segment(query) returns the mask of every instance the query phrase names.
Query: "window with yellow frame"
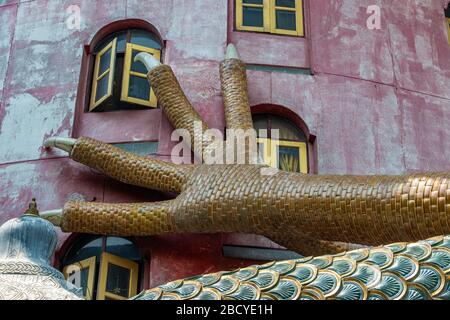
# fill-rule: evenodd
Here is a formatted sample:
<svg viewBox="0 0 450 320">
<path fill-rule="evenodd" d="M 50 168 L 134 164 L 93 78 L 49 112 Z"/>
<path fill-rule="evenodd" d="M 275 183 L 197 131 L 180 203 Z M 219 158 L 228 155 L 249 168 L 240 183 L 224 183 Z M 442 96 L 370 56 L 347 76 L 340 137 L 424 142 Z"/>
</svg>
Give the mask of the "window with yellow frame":
<svg viewBox="0 0 450 320">
<path fill-rule="evenodd" d="M 448 42 L 450 45 L 450 17 L 448 18 L 446 18 L 446 24 L 448 36 Z"/>
<path fill-rule="evenodd" d="M 157 99 L 146 77 L 147 71 L 142 63 L 134 61 L 135 56 L 141 52 L 146 52 L 151 54 L 161 61 L 161 54 L 162 46 L 158 38 L 153 34 L 143 30 L 134 29 L 119 32 L 111 35 L 104 39 L 94 50 L 95 59 L 92 78 L 91 93 L 88 110 L 91 112 L 101 112 L 138 109 L 157 108 Z"/>
<path fill-rule="evenodd" d="M 448 42 L 450 45 L 450 2 L 449 2 L 447 7 L 445 11 L 445 21 L 448 37 Z"/>
<path fill-rule="evenodd" d="M 303 0 L 236 0 L 236 5 L 235 9 L 236 15 L 236 29 L 242 31 L 247 31 L 262 32 L 276 34 L 298 36 L 304 36 L 304 27 Z"/>
<path fill-rule="evenodd" d="M 101 261 L 99 279 L 99 285 L 97 293 L 97 300 L 125 300 L 137 295 L 138 273 L 139 267 L 137 263 L 108 253 L 103 253 Z"/>
<path fill-rule="evenodd" d="M 277 169 L 284 171 L 308 174 L 308 166 L 307 145 L 305 142 L 287 141 L 259 138 L 258 141 L 260 154 L 265 164 Z"/>
<path fill-rule="evenodd" d="M 130 240 L 117 237 L 82 237 L 78 242 L 74 244 L 66 254 L 63 263 L 63 273 L 65 277 L 69 282 L 82 289 L 85 299 L 90 300 L 124 300 L 136 296 L 140 287 L 140 279 L 139 274 L 142 261 L 138 248 Z"/>
<path fill-rule="evenodd" d="M 86 300 L 92 300 L 94 296 L 94 282 L 96 263 L 96 256 L 68 265 L 64 267 L 63 272 L 65 278 L 69 282 L 81 288 L 84 296 Z"/>
<path fill-rule="evenodd" d="M 263 159 L 265 164 L 283 171 L 303 173 L 307 174 L 309 170 L 308 155 L 308 146 L 304 133 L 287 119 L 271 115 L 263 115 L 254 115 L 254 125 L 258 135 L 258 147 L 260 158 Z"/>
</svg>

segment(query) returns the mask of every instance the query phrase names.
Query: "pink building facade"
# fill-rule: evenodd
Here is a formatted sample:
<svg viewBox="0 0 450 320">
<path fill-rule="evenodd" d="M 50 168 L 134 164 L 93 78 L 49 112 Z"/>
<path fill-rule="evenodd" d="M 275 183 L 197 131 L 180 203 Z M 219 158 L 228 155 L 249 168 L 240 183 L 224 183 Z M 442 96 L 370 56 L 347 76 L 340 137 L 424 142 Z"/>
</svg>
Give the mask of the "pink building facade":
<svg viewBox="0 0 450 320">
<path fill-rule="evenodd" d="M 144 0 L 36 0 L 30 1 L 0 0 L 0 224 L 21 214 L 32 197 L 37 199 L 40 211 L 61 208 L 73 193 L 81 194 L 87 199 L 102 202 L 156 201 L 169 196 L 118 183 L 68 159 L 62 152 L 45 150 L 42 146 L 45 139 L 52 136 L 72 137 L 87 136 L 111 143 L 153 142 L 155 147 L 154 156 L 170 161 L 172 128 L 160 109 L 91 113 L 86 113 L 81 105 L 86 95 L 88 53 L 100 36 L 122 28 L 146 26 L 160 36 L 164 44 L 162 61 L 172 67 L 189 99 L 211 128 L 223 129 L 225 125 L 218 69 L 228 43 L 235 43 L 243 61 L 247 62 L 250 100 L 255 112 L 268 112 L 293 117 L 310 138 L 310 172 L 316 174 L 395 174 L 419 171 L 450 171 L 450 46 L 444 11 L 448 4 L 448 0 L 361 0 L 303 0 L 305 37 L 236 31 L 235 0 Z M 247 265 L 251 261 L 224 257 L 222 250 L 224 244 L 258 247 L 277 247 L 267 240 L 251 235 L 187 235 L 135 239 L 146 261 L 140 288 L 147 288 L 182 277 Z M 380 6 L 381 29 L 369 29 L 367 8 L 372 5 Z M 76 237 L 62 234 L 55 264 Z M 73 6 L 80 9 L 80 28 L 70 25 Z"/>
</svg>

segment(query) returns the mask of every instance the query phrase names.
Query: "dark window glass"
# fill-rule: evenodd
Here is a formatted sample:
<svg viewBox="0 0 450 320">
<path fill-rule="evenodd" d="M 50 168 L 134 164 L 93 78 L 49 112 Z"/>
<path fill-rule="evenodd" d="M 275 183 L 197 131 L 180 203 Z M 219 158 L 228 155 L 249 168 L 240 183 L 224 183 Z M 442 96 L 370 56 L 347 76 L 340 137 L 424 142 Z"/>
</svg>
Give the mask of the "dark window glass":
<svg viewBox="0 0 450 320">
<path fill-rule="evenodd" d="M 70 252 L 67 255 L 65 259 L 65 265 L 69 265 L 77 262 L 85 260 L 94 256 L 97 258 L 97 262 L 100 259 L 102 251 L 102 238 L 99 238 L 92 240 L 92 238 L 87 238 L 86 241 L 81 241 L 71 248 Z"/>
<path fill-rule="evenodd" d="M 126 36 L 127 36 L 125 32 L 123 32 L 117 35 L 117 52 L 122 53 L 124 53 L 126 50 L 126 45 L 127 41 Z"/>
<path fill-rule="evenodd" d="M 98 75 L 102 75 L 105 72 L 110 68 L 111 56 L 111 49 L 110 49 L 100 58 L 99 71 Z"/>
<path fill-rule="evenodd" d="M 243 0 L 243 3 L 248 4 L 261 4 L 261 5 L 263 4 L 263 0 Z"/>
<path fill-rule="evenodd" d="M 306 141 L 306 137 L 302 131 L 298 129 L 296 125 L 289 121 L 282 118 L 276 117 L 271 117 L 270 120 L 271 124 L 270 125 L 272 130 L 277 129 L 279 130 L 279 139 L 282 140 L 303 141 L 302 142 Z"/>
<path fill-rule="evenodd" d="M 246 7 L 244 5 L 243 10 L 243 24 L 244 26 L 255 27 L 264 27 L 263 8 L 260 8 Z"/>
<path fill-rule="evenodd" d="M 259 115 L 254 115 L 253 118 L 254 127 L 257 132 L 259 138 L 276 138 L 272 136 L 272 130 L 278 130 L 279 139 L 282 140 L 293 141 L 306 142 L 306 137 L 302 130 L 301 130 L 293 123 L 290 120 L 276 116 L 270 115 L 263 114 Z M 268 130 L 266 136 L 262 135 L 266 132 L 263 130 Z"/>
<path fill-rule="evenodd" d="M 103 97 L 107 94 L 108 88 L 109 78 L 108 76 L 104 76 L 102 79 L 98 80 L 97 84 L 96 101 L 100 100 Z"/>
<path fill-rule="evenodd" d="M 86 296 L 88 288 L 88 280 L 89 270 L 88 268 L 84 268 L 79 271 L 79 278 L 80 282 L 79 284 L 82 290 L 83 296 Z M 78 274 L 77 277 L 75 277 L 73 276 L 77 273 L 75 271 L 70 274 L 69 275 L 68 282 L 73 283 L 71 284 L 77 285 L 76 282 L 77 279 L 78 281 Z"/>
<path fill-rule="evenodd" d="M 108 266 L 107 282 L 106 287 L 106 291 L 123 297 L 128 297 L 129 291 L 129 286 L 130 278 L 131 274 L 129 269 L 110 263 Z"/>
<path fill-rule="evenodd" d="M 136 98 L 145 100 L 149 100 L 150 98 L 150 85 L 147 79 L 148 78 L 144 78 L 136 76 L 131 75 L 130 77 L 129 88 L 129 96 L 133 98 Z"/>
<path fill-rule="evenodd" d="M 136 261 L 140 260 L 140 254 L 138 249 L 132 242 L 128 240 L 123 238 L 113 237 L 108 237 L 106 243 L 106 252 L 111 254 L 117 256 L 130 260 Z M 138 143 L 136 144 L 129 144 L 134 146 L 138 145 L 142 145 L 146 143 Z"/>
<path fill-rule="evenodd" d="M 143 74 L 147 74 L 147 70 L 143 63 L 139 62 L 135 62 L 134 58 L 135 60 L 136 55 L 140 53 L 139 51 L 133 50 L 132 56 L 132 60 L 131 71 L 138 72 Z"/>
<path fill-rule="evenodd" d="M 87 289 L 88 283 L 87 285 L 88 281 L 89 269 L 87 268 L 85 268 L 80 271 L 80 285 L 83 291 L 83 296 L 86 296 L 88 288 Z"/>
<path fill-rule="evenodd" d="M 295 147 L 279 146 L 279 158 L 278 169 L 285 171 L 292 172 L 300 172 L 300 158 L 299 149 Z"/>
<path fill-rule="evenodd" d="M 121 32 L 117 32 L 109 35 L 100 42 L 94 49 L 94 53 L 96 54 L 102 50 L 104 48 L 112 41 L 116 38 L 117 38 L 117 52 L 119 52 L 124 53 L 126 48 L 127 36 L 127 31 L 123 31 Z"/>
<path fill-rule="evenodd" d="M 161 45 L 158 38 L 154 35 L 144 31 L 136 30 L 131 32 L 131 43 L 139 45 L 150 48 L 158 49 L 159 50 L 161 49 Z"/>
<path fill-rule="evenodd" d="M 295 0 L 276 0 L 276 6 L 282 7 L 286 7 L 295 8 L 296 4 L 295 6 Z"/>
<path fill-rule="evenodd" d="M 280 10 L 276 10 L 276 27 L 277 29 L 290 30 L 295 31 L 296 29 L 296 13 L 292 11 Z"/>
</svg>

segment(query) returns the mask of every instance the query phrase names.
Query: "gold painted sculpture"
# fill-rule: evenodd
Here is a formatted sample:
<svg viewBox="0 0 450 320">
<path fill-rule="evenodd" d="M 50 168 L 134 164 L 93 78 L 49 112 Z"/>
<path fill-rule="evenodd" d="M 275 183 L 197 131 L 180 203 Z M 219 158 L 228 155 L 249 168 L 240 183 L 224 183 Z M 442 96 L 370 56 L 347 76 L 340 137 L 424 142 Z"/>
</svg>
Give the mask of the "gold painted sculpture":
<svg viewBox="0 0 450 320">
<path fill-rule="evenodd" d="M 251 149 L 245 148 L 248 164 L 214 165 L 178 165 L 132 154 L 105 143 L 88 138 L 73 139 L 53 138 L 46 142 L 46 147 L 56 147 L 68 152 L 71 158 L 122 182 L 156 190 L 180 194 L 176 199 L 154 203 L 110 204 L 79 202 L 68 202 L 63 209 L 41 214 L 65 231 L 122 236 L 146 236 L 173 233 L 196 233 L 239 232 L 263 235 L 288 248 L 305 255 L 333 254 L 357 248 L 356 243 L 371 246 L 394 242 L 410 242 L 450 233 L 450 173 L 421 174 L 398 176 L 320 176 L 283 172 L 263 175 L 266 165 L 253 164 L 257 156 Z M 325 266 L 317 266 L 312 269 L 319 282 L 332 276 L 340 284 L 328 293 L 320 284 L 303 294 L 301 278 L 289 275 L 297 267 L 303 275 L 303 261 L 294 261 L 276 264 L 274 268 L 282 268 L 281 272 L 276 270 L 250 286 L 245 270 L 237 288 L 249 293 L 252 298 L 272 298 L 278 294 L 270 291 L 275 283 L 293 294 L 289 298 L 318 296 L 339 298 L 339 293 L 348 289 L 363 298 L 373 297 L 381 291 L 379 287 L 392 283 L 402 283 L 402 293 L 387 298 L 405 297 L 406 292 L 417 291 L 434 298 L 444 292 L 418 281 L 417 285 L 409 286 L 407 280 L 424 275 L 390 271 L 396 263 L 419 269 L 423 261 L 426 270 L 432 269 L 448 292 L 448 238 L 439 241 L 445 245 L 436 248 L 444 252 L 446 261 L 440 268 L 427 266 L 433 254 L 430 244 L 410 244 L 414 248 L 419 247 L 427 251 L 418 257 L 404 252 L 406 244 L 401 244 L 402 250 L 391 247 L 363 251 L 365 257 L 345 260 L 348 268 L 342 271 L 334 263 L 339 257 L 322 257 L 317 261 L 326 260 Z M 215 145 L 204 133 L 208 127 L 188 101 L 169 66 L 161 65 L 149 55 L 141 54 L 137 57 L 149 70 L 148 78 L 163 110 L 176 129 L 187 129 L 191 136 L 194 154 L 201 157 L 208 154 Z M 253 128 L 248 99 L 245 66 L 232 45 L 228 48 L 227 57 L 220 67 L 227 128 L 247 130 Z M 164 292 L 173 293 L 192 292 L 183 298 L 203 297 L 202 280 L 186 280 L 190 287 L 186 289 L 178 282 L 154 291 L 155 297 L 165 297 Z M 366 267 L 379 279 L 373 283 L 365 283 L 356 276 L 361 268 L 374 265 L 379 267 Z M 268 266 L 250 268 L 249 274 L 255 276 Z M 206 295 L 230 296 L 210 289 Z M 196 121 L 201 124 L 202 131 L 195 130 Z M 347 271 L 353 279 L 346 282 Z"/>
</svg>

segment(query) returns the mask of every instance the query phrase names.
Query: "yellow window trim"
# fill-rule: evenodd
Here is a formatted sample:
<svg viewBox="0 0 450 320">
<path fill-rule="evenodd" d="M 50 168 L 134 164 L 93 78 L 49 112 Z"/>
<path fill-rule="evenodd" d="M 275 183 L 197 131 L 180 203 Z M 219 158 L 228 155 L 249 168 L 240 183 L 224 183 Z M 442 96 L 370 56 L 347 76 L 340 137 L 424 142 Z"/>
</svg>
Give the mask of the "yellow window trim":
<svg viewBox="0 0 450 320">
<path fill-rule="evenodd" d="M 236 0 L 236 28 L 240 31 L 244 31 L 265 32 L 275 34 L 299 36 L 304 36 L 303 11 L 303 0 L 295 0 L 296 7 L 294 8 L 276 6 L 276 0 L 263 0 L 263 4 L 247 4 L 242 1 L 244 0 Z M 263 8 L 264 27 L 251 27 L 243 25 L 243 8 L 245 7 Z M 276 10 L 283 10 L 296 12 L 296 30 L 292 30 L 276 29 Z"/>
<path fill-rule="evenodd" d="M 103 253 L 102 255 L 100 268 L 99 279 L 99 283 L 97 296 L 97 300 L 103 300 L 107 299 L 118 300 L 124 300 L 132 297 L 137 295 L 138 269 L 138 264 L 132 261 L 115 256 L 108 253 Z M 129 291 L 129 297 L 123 297 L 106 291 L 106 287 L 108 275 L 108 264 L 113 264 L 130 270 Z"/>
<path fill-rule="evenodd" d="M 97 54 L 95 61 L 94 74 L 92 87 L 91 94 L 91 98 L 89 111 L 92 111 L 107 99 L 112 96 L 113 84 L 114 75 L 115 67 L 116 51 L 117 43 L 117 38 L 116 38 L 111 42 Z M 107 93 L 103 97 L 96 101 L 98 82 L 106 76 L 109 76 Z M 99 75 L 100 62 L 102 57 L 106 54 L 111 49 L 111 56 L 110 63 L 109 67 L 103 74 Z"/>
<path fill-rule="evenodd" d="M 280 7 L 276 6 L 276 0 L 270 0 L 271 4 L 270 15 L 271 13 L 271 33 L 278 34 L 298 36 L 304 36 L 303 23 L 303 5 L 302 0 L 295 0 L 295 8 L 284 7 Z M 296 12 L 296 30 L 292 30 L 276 29 L 276 10 L 280 10 Z"/>
<path fill-rule="evenodd" d="M 141 99 L 129 96 L 130 77 L 135 76 L 147 79 L 147 74 L 131 71 L 133 51 L 146 52 L 151 54 L 158 60 L 160 60 L 161 54 L 160 50 L 150 48 L 130 43 L 127 43 L 123 75 L 122 88 L 121 97 L 121 101 L 123 101 L 148 107 L 157 108 L 157 99 L 155 94 L 152 88 L 150 88 L 150 96 L 149 100 Z"/>
<path fill-rule="evenodd" d="M 446 18 L 446 23 L 448 34 L 448 42 L 450 45 L 450 18 Z"/>
<path fill-rule="evenodd" d="M 306 174 L 308 173 L 307 143 L 303 142 L 298 142 L 286 141 L 280 140 L 280 141 L 263 138 L 258 138 L 257 142 L 264 145 L 264 153 L 263 157 L 264 163 L 274 168 L 278 169 L 278 163 L 279 159 L 278 152 L 278 146 L 294 147 L 299 149 L 300 161 L 300 172 Z"/>
<path fill-rule="evenodd" d="M 89 270 L 88 273 L 86 296 L 85 295 L 86 300 L 92 300 L 93 298 L 94 281 L 96 261 L 96 257 L 95 256 L 90 258 L 64 267 L 63 272 L 65 279 L 68 280 L 71 273 L 68 272 L 75 270 L 72 268 L 79 268 L 80 271 L 87 268 Z"/>
<path fill-rule="evenodd" d="M 263 0 L 263 4 L 249 4 L 243 3 L 243 0 L 236 0 L 236 9 L 237 29 L 243 31 L 267 32 L 270 32 L 270 6 L 269 8 L 270 2 L 267 0 Z M 244 26 L 243 23 L 243 7 L 263 8 L 263 15 L 264 27 L 260 27 Z"/>
<path fill-rule="evenodd" d="M 271 166 L 272 166 L 271 157 L 271 140 L 267 138 L 258 138 L 257 141 L 258 144 L 262 144 L 263 145 L 264 153 L 262 156 L 262 159 L 266 165 Z M 258 150 L 259 152 L 259 147 Z"/>
<path fill-rule="evenodd" d="M 278 148 L 276 147 L 281 146 L 290 147 L 294 147 L 299 149 L 300 161 L 300 172 L 306 174 L 308 173 L 307 144 L 304 142 L 278 141 L 272 140 L 271 146 L 272 160 L 272 165 L 274 168 L 278 168 L 279 166 Z"/>
</svg>

